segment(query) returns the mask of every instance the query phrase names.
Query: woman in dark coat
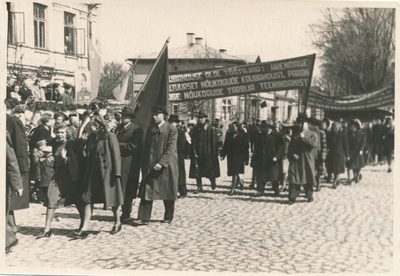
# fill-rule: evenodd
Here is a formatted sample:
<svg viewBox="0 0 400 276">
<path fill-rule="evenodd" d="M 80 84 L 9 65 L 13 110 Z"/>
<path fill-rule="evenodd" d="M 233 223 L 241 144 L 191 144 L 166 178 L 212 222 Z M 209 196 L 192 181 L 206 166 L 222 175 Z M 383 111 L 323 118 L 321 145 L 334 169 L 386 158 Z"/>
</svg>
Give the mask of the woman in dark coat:
<svg viewBox="0 0 400 276">
<path fill-rule="evenodd" d="M 365 166 L 364 150 L 366 143 L 366 139 L 365 134 L 361 128 L 361 122 L 357 119 L 356 119 L 349 122 L 348 138 L 349 152 L 349 159 L 347 163 L 348 173 L 348 180 L 351 185 L 351 181 L 355 181 L 356 184 L 361 180 L 362 176 L 360 173 L 361 169 Z M 354 179 L 350 180 L 350 168 L 353 172 L 353 178 Z"/>
<path fill-rule="evenodd" d="M 327 146 L 328 150 L 326 162 L 327 170 L 329 175 L 333 174 L 334 176 L 333 188 L 335 189 L 339 183 L 339 175 L 345 172 L 345 163 L 348 158 L 349 153 L 348 152 L 348 141 L 346 133 L 340 131 L 341 124 L 337 122 L 334 122 L 331 127 L 331 131 L 327 133 Z"/>
<path fill-rule="evenodd" d="M 114 215 L 114 225 L 110 233 L 115 234 L 121 230 L 122 226 L 118 213 L 119 207 L 123 204 L 124 200 L 123 192 L 121 184 L 121 159 L 119 143 L 115 134 L 109 131 L 107 122 L 100 116 L 95 116 L 90 123 L 91 133 L 87 140 L 86 148 L 87 164 L 83 177 L 82 184 L 83 188 L 82 195 L 83 204 L 82 208 L 83 218 L 80 229 L 74 234 L 79 237 L 86 237 L 89 224 L 93 208 L 93 204 L 98 203 L 104 203 L 104 209 L 111 207 Z"/>
<path fill-rule="evenodd" d="M 245 165 L 248 165 L 249 159 L 249 146 L 248 135 L 240 127 L 238 122 L 234 122 L 230 124 L 229 129 L 226 134 L 225 139 L 221 153 L 221 162 L 227 156 L 227 172 L 228 176 L 232 176 L 232 188 L 229 195 L 233 195 L 233 194 L 238 183 L 240 184 L 240 188 L 243 189 L 243 181 L 238 174 L 243 174 Z"/>
<path fill-rule="evenodd" d="M 73 148 L 73 140 L 67 140 L 68 127 L 65 125 L 58 125 L 55 131 L 56 137 L 55 141 L 51 143 L 54 160 L 54 173 L 50 181 L 44 205 L 47 206 L 45 227 L 42 233 L 41 233 L 36 237 L 39 238 L 50 237 L 52 233 L 51 230 L 51 223 L 57 208 L 70 205 L 76 203 L 76 194 L 78 187 L 78 159 Z"/>
</svg>

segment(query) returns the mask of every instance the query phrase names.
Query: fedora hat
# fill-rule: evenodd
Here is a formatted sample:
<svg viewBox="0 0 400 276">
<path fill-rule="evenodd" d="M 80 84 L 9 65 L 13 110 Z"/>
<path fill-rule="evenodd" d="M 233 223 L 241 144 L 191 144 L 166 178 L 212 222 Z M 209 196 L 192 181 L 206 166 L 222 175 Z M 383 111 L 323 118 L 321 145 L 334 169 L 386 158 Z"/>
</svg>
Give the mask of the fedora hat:
<svg viewBox="0 0 400 276">
<path fill-rule="evenodd" d="M 196 117 L 201 118 L 206 118 L 209 116 L 202 111 L 199 111 L 197 115 L 196 116 Z"/>
<path fill-rule="evenodd" d="M 167 121 L 172 122 L 176 122 L 176 123 L 180 122 L 178 115 L 174 114 L 172 114 L 169 116 L 169 120 Z"/>
<path fill-rule="evenodd" d="M 309 119 L 307 120 L 310 125 L 319 126 L 320 126 L 320 125 L 322 121 L 321 121 L 314 117 L 309 117 L 311 118 L 307 118 Z"/>
<path fill-rule="evenodd" d="M 122 116 L 135 118 L 136 116 L 135 117 L 133 109 L 128 107 L 124 107 L 122 110 L 121 114 Z"/>
<path fill-rule="evenodd" d="M 168 115 L 168 113 L 166 109 L 163 106 L 157 105 L 155 106 L 154 106 L 152 110 L 153 112 L 153 114 L 161 114 L 159 113 L 163 114 Z"/>
<path fill-rule="evenodd" d="M 286 120 L 282 123 L 282 127 L 289 128 L 294 126 L 297 124 L 292 120 L 288 119 Z"/>
</svg>

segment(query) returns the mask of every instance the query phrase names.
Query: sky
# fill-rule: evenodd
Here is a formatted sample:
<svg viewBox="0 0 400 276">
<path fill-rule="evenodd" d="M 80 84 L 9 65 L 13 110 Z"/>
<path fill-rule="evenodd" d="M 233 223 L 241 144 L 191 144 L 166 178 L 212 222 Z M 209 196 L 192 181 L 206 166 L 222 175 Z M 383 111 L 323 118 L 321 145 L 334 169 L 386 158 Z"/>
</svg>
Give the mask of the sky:
<svg viewBox="0 0 400 276">
<path fill-rule="evenodd" d="M 170 0 L 166 1 L 146 0 L 133 0 L 127 1 L 116 0 L 112 1 L 104 1 L 101 6 L 101 15 L 98 36 L 102 46 L 102 58 L 104 62 L 112 61 L 123 62 L 128 58 L 137 57 L 142 54 L 160 51 L 166 39 L 170 37 L 169 48 L 180 47 L 186 45 L 186 33 L 191 32 L 196 36 L 206 39 L 208 46 L 217 49 L 226 49 L 228 54 L 235 55 L 259 55 L 263 62 L 289 58 L 318 53 L 312 45 L 309 30 L 309 25 L 318 23 L 322 18 L 322 10 L 329 6 L 339 7 L 348 6 L 350 3 L 332 3 L 293 1 L 237 0 Z M 317 57 L 315 72 L 318 72 L 319 61 Z"/>
</svg>

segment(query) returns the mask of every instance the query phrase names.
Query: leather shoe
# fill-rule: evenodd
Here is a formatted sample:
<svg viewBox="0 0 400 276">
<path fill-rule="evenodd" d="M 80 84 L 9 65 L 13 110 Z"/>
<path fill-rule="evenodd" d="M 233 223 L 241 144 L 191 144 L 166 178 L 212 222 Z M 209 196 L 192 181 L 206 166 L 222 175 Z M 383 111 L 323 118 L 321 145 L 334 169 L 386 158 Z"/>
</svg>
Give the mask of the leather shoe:
<svg viewBox="0 0 400 276">
<path fill-rule="evenodd" d="M 211 183 L 211 186 L 212 190 L 215 190 L 217 186 L 216 183 Z"/>
<path fill-rule="evenodd" d="M 196 194 L 200 192 L 203 192 L 203 189 L 201 188 L 196 189 L 193 193 Z"/>
<path fill-rule="evenodd" d="M 138 220 L 134 222 L 136 223 L 134 224 L 139 225 L 147 225 L 150 223 L 148 221 Z"/>
<path fill-rule="evenodd" d="M 114 225 L 111 231 L 110 230 L 110 234 L 116 234 L 121 231 L 122 227 L 122 223 L 117 226 Z"/>
<path fill-rule="evenodd" d="M 296 202 L 293 201 L 290 201 L 289 200 L 288 205 L 292 205 Z"/>
<path fill-rule="evenodd" d="M 120 219 L 121 223 L 123 224 L 127 224 L 131 218 L 129 217 L 125 217 L 121 216 Z"/>
<path fill-rule="evenodd" d="M 258 192 L 254 195 L 257 196 L 262 196 L 264 194 L 262 192 Z"/>
<path fill-rule="evenodd" d="M 85 239 L 88 235 L 88 233 L 86 231 L 82 230 L 75 232 L 72 234 L 76 237 L 74 238 L 81 239 Z"/>
<path fill-rule="evenodd" d="M 15 246 L 19 243 L 18 239 L 17 239 L 11 243 L 8 247 L 6 247 L 5 252 L 7 255 L 10 251 L 11 253 L 11 248 Z"/>
<path fill-rule="evenodd" d="M 315 198 L 311 197 L 307 199 L 307 202 L 310 203 L 314 201 L 314 199 Z"/>
<path fill-rule="evenodd" d="M 44 231 L 37 236 L 36 239 L 44 238 L 48 238 L 51 237 L 52 233 L 52 230 L 48 230 L 50 231 Z"/>
<path fill-rule="evenodd" d="M 162 220 L 161 223 L 165 223 L 169 224 L 173 221 L 171 220 Z"/>
</svg>

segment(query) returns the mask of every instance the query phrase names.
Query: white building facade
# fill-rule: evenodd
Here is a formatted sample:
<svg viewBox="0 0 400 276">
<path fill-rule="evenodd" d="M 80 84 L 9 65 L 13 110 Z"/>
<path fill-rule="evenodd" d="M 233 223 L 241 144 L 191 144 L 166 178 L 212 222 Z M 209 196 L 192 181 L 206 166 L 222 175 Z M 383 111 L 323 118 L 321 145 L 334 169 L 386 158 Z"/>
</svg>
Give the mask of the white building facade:
<svg viewBox="0 0 400 276">
<path fill-rule="evenodd" d="M 51 82 L 66 82 L 73 85 L 76 83 L 75 76 L 76 71 L 89 71 L 89 44 L 91 40 L 96 46 L 100 46 L 96 36 L 99 20 L 99 9 L 98 4 L 69 3 L 33 2 L 5 2 L 8 17 L 7 58 L 7 75 L 18 78 L 39 78 L 43 80 L 42 85 Z"/>
</svg>

